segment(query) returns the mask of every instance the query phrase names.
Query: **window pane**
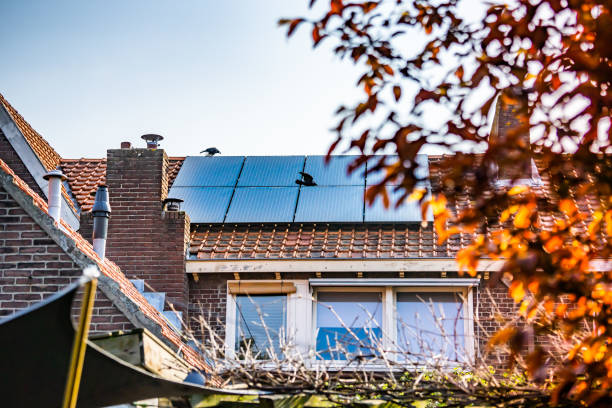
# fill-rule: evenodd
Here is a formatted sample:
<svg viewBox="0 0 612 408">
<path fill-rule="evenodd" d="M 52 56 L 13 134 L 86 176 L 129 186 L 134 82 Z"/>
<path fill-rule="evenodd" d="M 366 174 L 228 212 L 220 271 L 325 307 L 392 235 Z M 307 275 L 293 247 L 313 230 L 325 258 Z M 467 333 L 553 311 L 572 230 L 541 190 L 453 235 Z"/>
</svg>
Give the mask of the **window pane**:
<svg viewBox="0 0 612 408">
<path fill-rule="evenodd" d="M 236 338 L 235 349 L 238 353 L 238 357 L 244 356 L 245 350 L 250 349 L 251 353 L 259 359 L 269 359 L 272 355 L 272 349 L 276 353 L 277 357 L 281 357 L 280 350 L 280 340 L 284 338 L 286 323 L 286 295 L 256 295 L 252 296 L 238 295 L 236 299 Z"/>
<path fill-rule="evenodd" d="M 348 293 L 344 292 L 319 292 L 317 298 L 317 324 L 316 347 L 321 359 L 330 360 L 347 360 L 347 354 L 374 355 L 376 344 L 381 337 L 382 331 L 382 293 L 374 292 Z"/>
<path fill-rule="evenodd" d="M 441 357 L 446 360 L 461 361 L 465 353 L 464 314 L 463 309 L 463 302 L 458 293 L 450 292 L 429 292 L 417 293 L 399 292 L 397 296 L 397 315 L 398 342 L 401 353 L 406 353 L 406 358 L 415 362 L 430 359 L 437 359 Z"/>
</svg>

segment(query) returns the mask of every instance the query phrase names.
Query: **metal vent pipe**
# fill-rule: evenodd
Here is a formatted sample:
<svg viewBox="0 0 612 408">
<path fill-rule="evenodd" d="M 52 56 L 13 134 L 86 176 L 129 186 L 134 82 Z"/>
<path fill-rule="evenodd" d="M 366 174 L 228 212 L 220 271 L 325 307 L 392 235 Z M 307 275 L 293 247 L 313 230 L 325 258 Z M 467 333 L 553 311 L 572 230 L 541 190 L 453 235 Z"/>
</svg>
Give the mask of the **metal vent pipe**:
<svg viewBox="0 0 612 408">
<path fill-rule="evenodd" d="M 61 206 L 62 198 L 61 193 L 62 181 L 67 179 L 65 175 L 59 170 L 52 170 L 44 175 L 43 178 L 48 181 L 48 211 L 50 216 L 59 224 L 61 217 Z"/>
<path fill-rule="evenodd" d="M 109 219 L 111 211 L 108 191 L 108 187 L 104 185 L 100 185 L 96 191 L 94 204 L 92 208 L 93 222 L 93 249 L 103 260 L 105 257 L 105 253 Z"/>
</svg>

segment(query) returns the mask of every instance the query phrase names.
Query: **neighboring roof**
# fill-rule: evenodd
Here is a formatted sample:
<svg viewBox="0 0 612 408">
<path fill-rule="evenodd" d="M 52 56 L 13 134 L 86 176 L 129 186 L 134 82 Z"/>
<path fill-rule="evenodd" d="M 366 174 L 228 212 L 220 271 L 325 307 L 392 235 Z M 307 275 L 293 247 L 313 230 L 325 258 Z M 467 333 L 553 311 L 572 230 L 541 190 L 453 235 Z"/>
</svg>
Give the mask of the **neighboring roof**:
<svg viewBox="0 0 612 408">
<path fill-rule="evenodd" d="M 21 132 L 24 136 L 31 147 L 40 160 L 43 165 L 48 171 L 56 169 L 60 162 L 61 157 L 42 136 L 35 130 L 31 126 L 19 113 L 16 109 L 14 109 L 6 99 L 0 93 L 0 102 L 6 109 Z"/>
<path fill-rule="evenodd" d="M 160 312 L 153 307 L 122 272 L 118 266 L 107 258 L 101 259 L 95 252 L 91 244 L 87 241 L 67 223 L 62 219 L 59 225 L 53 221 L 48 212 L 48 203 L 32 190 L 24 181 L 20 179 L 4 161 L 0 160 L 0 177 L 0 183 L 24 208 L 47 233 L 53 238 L 64 237 L 69 239 L 73 244 L 78 252 L 75 259 L 74 251 L 66 251 L 78 263 L 83 264 L 83 256 L 87 259 L 89 264 L 95 264 L 101 272 L 100 283 L 104 283 L 104 278 L 110 280 L 120 293 L 122 298 L 130 302 L 133 306 L 126 306 L 131 310 L 135 308 L 135 312 L 143 315 L 147 320 L 152 322 L 160 328 L 153 332 L 159 332 L 163 337 L 180 350 L 184 359 L 189 363 L 198 368 L 207 368 L 206 364 L 197 353 L 183 342 L 180 336 L 170 326 Z M 123 311 L 119 304 L 114 302 L 119 309 Z M 28 198 L 33 205 L 28 205 Z M 142 320 L 137 317 L 131 316 L 138 320 Z M 50 230 L 44 229 L 52 226 Z M 102 290 L 104 285 L 99 285 Z M 33 210 L 37 214 L 31 214 Z M 20 202 L 20 198 L 25 199 Z"/>
<path fill-rule="evenodd" d="M 96 159 L 82 158 L 80 159 L 61 159 L 60 166 L 62 170 L 67 177 L 72 192 L 80 206 L 82 211 L 86 212 L 90 211 L 94 201 L 94 194 L 98 186 L 105 184 L 106 180 L 106 158 Z M 185 158 L 183 157 L 169 157 L 169 161 L 167 173 L 168 177 L 169 187 L 171 187 Z"/>
</svg>

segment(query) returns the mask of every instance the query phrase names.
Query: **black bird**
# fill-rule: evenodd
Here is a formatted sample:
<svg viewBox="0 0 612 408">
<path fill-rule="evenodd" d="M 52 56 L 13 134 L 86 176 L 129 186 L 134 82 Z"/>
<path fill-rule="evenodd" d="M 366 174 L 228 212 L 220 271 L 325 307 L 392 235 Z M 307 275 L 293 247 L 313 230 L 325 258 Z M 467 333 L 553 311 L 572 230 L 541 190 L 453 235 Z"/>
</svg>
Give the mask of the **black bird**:
<svg viewBox="0 0 612 408">
<path fill-rule="evenodd" d="M 207 156 L 214 156 L 215 154 L 219 154 L 221 153 L 218 149 L 214 147 L 210 147 L 200 152 L 201 153 L 207 153 Z"/>
<path fill-rule="evenodd" d="M 295 183 L 299 185 L 310 186 L 317 186 L 316 182 L 314 182 L 313 177 L 309 174 L 304 172 L 300 172 L 298 173 L 302 176 L 302 180 L 295 180 Z"/>
</svg>

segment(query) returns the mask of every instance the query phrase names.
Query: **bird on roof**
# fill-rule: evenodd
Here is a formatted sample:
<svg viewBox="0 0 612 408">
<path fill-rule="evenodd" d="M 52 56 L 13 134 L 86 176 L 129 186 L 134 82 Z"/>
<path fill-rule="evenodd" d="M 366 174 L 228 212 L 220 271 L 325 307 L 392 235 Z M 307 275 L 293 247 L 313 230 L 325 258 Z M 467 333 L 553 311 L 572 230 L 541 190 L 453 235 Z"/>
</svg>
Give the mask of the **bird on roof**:
<svg viewBox="0 0 612 408">
<path fill-rule="evenodd" d="M 202 153 L 207 153 L 207 156 L 213 156 L 216 154 L 220 154 L 221 152 L 215 147 L 211 147 L 199 152 Z"/>
<path fill-rule="evenodd" d="M 315 186 L 317 185 L 312 176 L 309 174 L 305 172 L 299 172 L 302 178 L 301 180 L 295 180 L 295 183 L 299 185 L 308 186 Z"/>
</svg>

